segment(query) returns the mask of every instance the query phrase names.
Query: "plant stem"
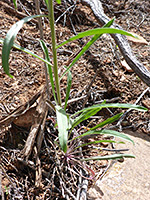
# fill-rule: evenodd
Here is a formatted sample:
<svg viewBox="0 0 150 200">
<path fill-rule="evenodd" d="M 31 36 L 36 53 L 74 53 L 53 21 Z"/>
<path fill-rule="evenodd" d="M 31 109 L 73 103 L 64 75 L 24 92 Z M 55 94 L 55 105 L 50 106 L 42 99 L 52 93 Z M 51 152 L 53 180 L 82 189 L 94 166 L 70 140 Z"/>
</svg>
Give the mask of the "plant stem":
<svg viewBox="0 0 150 200">
<path fill-rule="evenodd" d="M 58 69 L 57 58 L 56 43 L 55 25 L 54 20 L 54 11 L 53 0 L 48 0 L 48 5 L 49 19 L 51 32 L 52 46 L 53 59 L 54 69 L 55 84 L 56 88 L 57 97 L 58 105 L 62 106 L 61 105 L 61 101 L 60 88 L 60 84 L 58 74 Z"/>
</svg>

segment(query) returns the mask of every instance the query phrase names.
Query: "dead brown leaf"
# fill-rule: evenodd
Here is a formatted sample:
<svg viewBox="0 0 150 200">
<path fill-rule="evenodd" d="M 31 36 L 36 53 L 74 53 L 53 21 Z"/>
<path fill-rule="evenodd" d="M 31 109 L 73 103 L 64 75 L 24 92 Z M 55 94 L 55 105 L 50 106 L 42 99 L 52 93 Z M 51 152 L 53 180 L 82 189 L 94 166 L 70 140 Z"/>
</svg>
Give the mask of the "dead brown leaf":
<svg viewBox="0 0 150 200">
<path fill-rule="evenodd" d="M 133 71 L 124 59 L 123 61 L 121 61 L 122 66 L 125 70 L 129 72 L 133 72 Z"/>
<path fill-rule="evenodd" d="M 130 33 L 132 34 L 138 37 L 139 38 L 130 37 L 132 36 L 127 36 L 127 39 L 132 42 L 136 44 L 141 44 L 148 45 L 148 42 L 141 36 L 135 33 L 131 32 Z"/>
</svg>

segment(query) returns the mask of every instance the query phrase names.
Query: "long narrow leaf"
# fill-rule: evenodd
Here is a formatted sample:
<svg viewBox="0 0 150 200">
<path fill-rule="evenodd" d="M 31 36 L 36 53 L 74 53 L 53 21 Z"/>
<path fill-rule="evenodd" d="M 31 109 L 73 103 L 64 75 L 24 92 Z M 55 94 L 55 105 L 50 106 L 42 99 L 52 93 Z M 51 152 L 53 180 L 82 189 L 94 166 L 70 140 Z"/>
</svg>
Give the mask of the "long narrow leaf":
<svg viewBox="0 0 150 200">
<path fill-rule="evenodd" d="M 101 35 L 97 35 L 93 36 L 93 37 L 82 49 L 79 53 L 74 59 L 71 63 L 67 68 L 61 77 L 62 80 L 63 77 L 69 70 L 80 58 L 90 47 L 102 34 Z"/>
<path fill-rule="evenodd" d="M 22 47 L 19 45 L 14 43 L 12 47 L 16 49 L 20 50 L 34 57 L 39 59 L 40 60 L 46 63 L 47 64 L 52 66 L 52 64 L 46 60 L 42 58 L 36 54 L 26 48 Z M 3 45 L 4 39 L 2 38 L 0 38 L 0 43 L 2 43 Z"/>
<path fill-rule="evenodd" d="M 55 93 L 55 87 L 53 78 L 53 74 L 51 65 L 47 64 L 46 63 L 48 70 L 49 76 L 51 84 L 53 94 L 55 101 L 56 103 L 57 101 Z M 50 62 L 50 59 L 47 47 L 44 41 L 42 39 L 40 42 L 42 48 L 45 55 L 46 60 L 49 62 Z"/>
<path fill-rule="evenodd" d="M 121 34 L 134 37 L 138 38 L 137 37 L 130 33 L 125 31 L 113 28 L 98 28 L 94 29 L 88 30 L 84 32 L 82 32 L 80 33 L 75 36 L 72 37 L 62 43 L 55 48 L 59 48 L 64 45 L 68 43 L 77 39 L 83 38 L 84 37 L 93 35 L 106 34 L 106 33 L 111 34 Z"/>
<path fill-rule="evenodd" d="M 108 124 L 110 124 L 119 119 L 123 114 L 124 113 L 121 113 L 117 114 L 114 116 L 110 118 L 109 118 L 102 122 L 91 128 L 90 130 L 96 130 L 97 128 L 101 128 Z"/>
<path fill-rule="evenodd" d="M 72 115 L 72 117 L 79 114 L 79 113 L 84 112 L 88 110 L 99 108 L 102 108 L 100 109 L 105 108 L 128 108 L 137 110 L 142 111 L 147 111 L 148 109 L 142 106 L 137 105 L 133 104 L 123 104 L 115 103 L 111 103 L 109 104 L 97 104 L 87 108 L 85 108 L 79 111 Z"/>
<path fill-rule="evenodd" d="M 81 147 L 87 146 L 93 144 L 97 144 L 105 142 L 106 143 L 117 143 L 121 144 L 119 143 L 124 144 L 124 142 L 119 142 L 112 140 L 97 140 L 87 143 L 85 143 L 75 148 L 73 151 Z"/>
<path fill-rule="evenodd" d="M 11 77 L 13 76 L 11 74 L 10 76 L 9 69 L 9 59 L 10 51 L 13 45 L 15 39 L 20 29 L 23 27 L 24 23 L 29 22 L 31 19 L 39 17 L 43 17 L 46 15 L 35 15 L 27 17 L 26 17 L 14 24 L 9 30 L 4 40 L 2 51 L 2 65 L 4 69 L 5 73 Z"/>
<path fill-rule="evenodd" d="M 72 75 L 70 71 L 68 73 L 67 81 L 67 85 L 66 94 L 65 103 L 64 110 L 66 110 L 67 104 L 69 98 L 70 92 L 72 81 Z"/>
<path fill-rule="evenodd" d="M 96 34 L 98 35 L 94 35 L 92 39 L 85 45 L 79 53 L 74 59 L 71 63 L 67 68 L 61 77 L 62 80 L 63 77 L 69 70 L 80 58 L 91 46 L 96 41 L 103 35 L 101 34 Z M 109 27 L 113 24 L 114 20 L 113 18 L 112 20 L 111 20 L 106 24 L 102 27 Z"/>
<path fill-rule="evenodd" d="M 66 153 L 67 149 L 68 132 L 69 126 L 69 122 L 68 117 L 64 109 L 63 110 L 60 106 L 56 106 L 56 113 L 58 128 L 58 132 L 60 133 L 58 133 L 60 145 L 63 151 Z"/>
<path fill-rule="evenodd" d="M 92 116 L 94 116 L 97 112 L 101 110 L 101 107 L 97 108 L 91 108 L 93 109 L 83 111 L 79 116 L 75 118 L 75 119 L 72 123 L 72 129 L 83 121 L 91 117 Z M 105 101 L 101 104 L 105 104 L 106 102 Z"/>
<path fill-rule="evenodd" d="M 97 130 L 99 131 L 91 130 L 93 131 L 88 131 L 85 133 L 76 137 L 71 140 L 72 141 L 76 139 L 81 138 L 87 136 L 98 135 L 98 134 L 102 135 L 106 134 L 107 135 L 114 136 L 120 138 L 121 138 L 128 141 L 133 143 L 134 145 L 134 141 L 127 136 L 126 134 L 118 132 L 119 131 L 110 130 L 106 130 L 108 129 L 104 130 L 106 129 L 102 130 Z"/>
<path fill-rule="evenodd" d="M 79 124 L 85 120 L 96 114 L 97 112 L 101 110 L 101 108 L 98 108 L 94 109 L 88 110 L 84 112 L 80 115 L 74 120 L 72 125 L 72 129 Z"/>
<path fill-rule="evenodd" d="M 97 160 L 112 160 L 116 159 L 129 158 L 135 158 L 135 156 L 130 154 L 112 154 L 114 155 L 100 156 L 92 157 L 81 159 L 80 160 L 80 161 L 84 161 Z"/>
</svg>

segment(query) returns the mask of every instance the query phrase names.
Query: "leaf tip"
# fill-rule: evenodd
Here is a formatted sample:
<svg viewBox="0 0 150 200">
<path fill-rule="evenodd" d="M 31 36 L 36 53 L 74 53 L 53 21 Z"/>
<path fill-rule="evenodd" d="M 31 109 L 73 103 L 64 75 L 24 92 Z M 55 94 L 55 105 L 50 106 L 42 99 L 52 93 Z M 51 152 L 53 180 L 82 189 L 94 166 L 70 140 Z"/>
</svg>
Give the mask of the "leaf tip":
<svg viewBox="0 0 150 200">
<path fill-rule="evenodd" d="M 10 74 L 7 75 L 11 78 L 15 78 Z"/>
</svg>

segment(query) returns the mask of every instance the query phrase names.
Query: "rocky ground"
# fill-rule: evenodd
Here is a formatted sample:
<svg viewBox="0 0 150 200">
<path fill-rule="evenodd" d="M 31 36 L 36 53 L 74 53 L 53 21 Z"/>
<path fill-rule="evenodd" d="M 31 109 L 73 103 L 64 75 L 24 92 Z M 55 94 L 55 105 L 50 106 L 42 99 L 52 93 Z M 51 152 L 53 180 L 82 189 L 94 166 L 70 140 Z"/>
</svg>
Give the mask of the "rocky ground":
<svg viewBox="0 0 150 200">
<path fill-rule="evenodd" d="M 111 200 L 111 199 L 115 200 L 119 199 L 126 200 L 126 199 L 133 200 L 147 200 L 150 196 L 150 182 L 147 178 L 149 175 L 150 171 L 149 167 L 150 161 L 148 152 L 150 147 L 150 140 L 149 136 L 145 135 L 146 134 L 136 132 L 126 131 L 135 142 L 135 146 L 129 143 L 125 146 L 130 149 L 130 153 L 135 155 L 137 157 L 134 159 L 128 159 L 123 163 L 116 162 L 108 171 L 104 178 L 100 181 L 98 180 L 94 186 L 90 188 L 88 192 L 89 194 L 89 199 L 94 200 L 102 199 L 105 200 Z M 121 147 L 121 145 L 118 146 Z"/>
</svg>

